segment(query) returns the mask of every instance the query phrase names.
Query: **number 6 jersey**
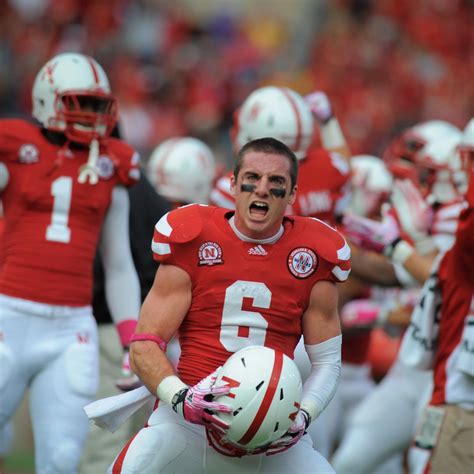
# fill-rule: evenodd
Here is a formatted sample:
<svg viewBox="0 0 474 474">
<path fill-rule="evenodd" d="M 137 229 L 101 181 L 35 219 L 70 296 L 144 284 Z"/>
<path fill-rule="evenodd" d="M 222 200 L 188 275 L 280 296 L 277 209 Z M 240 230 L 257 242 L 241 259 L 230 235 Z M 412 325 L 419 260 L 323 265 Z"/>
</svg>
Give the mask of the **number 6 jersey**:
<svg viewBox="0 0 474 474">
<path fill-rule="evenodd" d="M 245 242 L 239 239 L 228 222 L 234 211 L 196 204 L 176 209 L 162 217 L 156 226 L 152 247 L 155 259 L 162 263 L 178 266 L 189 274 L 192 281 L 192 301 L 188 313 L 179 329 L 181 352 L 178 372 L 186 383 L 193 385 L 225 362 L 231 353 L 249 345 L 263 345 L 282 351 L 292 358 L 294 349 L 302 333 L 302 315 L 308 306 L 312 287 L 319 280 L 338 282 L 346 280 L 350 270 L 350 250 L 344 239 L 336 230 L 316 219 L 303 217 L 284 217 L 284 233 L 275 244 L 268 244 Z"/>
<path fill-rule="evenodd" d="M 87 162 L 89 148 L 68 148 L 53 144 L 46 139 L 38 126 L 22 120 L 0 120 L 0 161 L 8 172 L 8 184 L 0 195 L 5 215 L 5 227 L 0 247 L 0 293 L 15 297 L 54 305 L 83 306 L 90 304 L 92 296 L 92 266 L 102 223 L 111 201 L 111 194 L 114 186 L 121 184 L 128 186 L 134 184 L 139 177 L 138 156 L 128 145 L 117 139 L 109 139 L 106 146 L 101 146 L 98 162 L 99 180 L 96 185 L 78 183 L 79 167 Z"/>
</svg>

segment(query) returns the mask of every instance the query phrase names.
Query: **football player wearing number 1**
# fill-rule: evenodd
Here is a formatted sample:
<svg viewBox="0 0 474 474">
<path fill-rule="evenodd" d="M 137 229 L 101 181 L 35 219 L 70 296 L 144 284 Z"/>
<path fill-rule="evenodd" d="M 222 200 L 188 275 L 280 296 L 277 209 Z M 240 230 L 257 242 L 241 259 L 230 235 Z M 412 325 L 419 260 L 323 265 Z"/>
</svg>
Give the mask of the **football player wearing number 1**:
<svg viewBox="0 0 474 474">
<path fill-rule="evenodd" d="M 140 303 L 139 284 L 131 255 L 128 232 L 129 204 L 126 187 L 134 184 L 139 177 L 137 153 L 123 142 L 109 136 L 117 121 L 116 105 L 104 70 L 94 59 L 80 54 L 64 53 L 51 59 L 38 73 L 32 91 L 33 115 L 40 125 L 21 120 L 0 120 L 0 196 L 3 203 L 5 222 L 1 248 L 0 293 L 0 428 L 6 424 L 20 403 L 26 389 L 30 388 L 30 407 L 35 443 L 36 473 L 75 473 L 88 431 L 88 421 L 82 408 L 95 397 L 98 379 L 97 327 L 92 312 L 92 264 L 98 244 L 104 261 L 108 302 L 122 342 L 126 346 L 135 327 Z"/>
<path fill-rule="evenodd" d="M 350 250 L 343 237 L 331 227 L 314 218 L 285 216 L 285 209 L 295 200 L 298 164 L 295 154 L 283 143 L 273 138 L 261 138 L 249 142 L 240 149 L 231 183 L 236 202 L 236 211 L 194 204 L 171 211 L 157 223 L 152 247 L 156 259 L 161 262 L 154 284 L 142 306 L 136 334 L 132 335 L 131 366 L 159 401 L 147 424 L 120 453 L 110 468 L 111 473 L 206 472 L 257 472 L 261 473 L 290 472 L 334 472 L 328 462 L 314 449 L 306 428 L 323 410 L 334 394 L 340 373 L 341 334 L 338 315 L 336 283 L 347 279 L 350 269 Z M 233 380 L 223 387 L 211 384 L 216 371 L 232 354 L 245 347 L 260 345 L 280 351 L 291 357 L 302 333 L 312 366 L 311 373 L 304 385 L 301 403 L 292 415 L 292 424 L 284 437 L 251 452 L 233 444 L 226 435 L 227 424 L 218 414 L 229 411 L 229 407 L 213 399 L 213 395 L 232 394 Z M 180 333 L 181 354 L 177 374 L 162 350 L 176 331 Z M 246 439 L 252 438 L 273 406 L 263 403 L 257 413 L 251 414 Z M 275 377 L 278 381 L 278 368 L 274 367 Z"/>
</svg>

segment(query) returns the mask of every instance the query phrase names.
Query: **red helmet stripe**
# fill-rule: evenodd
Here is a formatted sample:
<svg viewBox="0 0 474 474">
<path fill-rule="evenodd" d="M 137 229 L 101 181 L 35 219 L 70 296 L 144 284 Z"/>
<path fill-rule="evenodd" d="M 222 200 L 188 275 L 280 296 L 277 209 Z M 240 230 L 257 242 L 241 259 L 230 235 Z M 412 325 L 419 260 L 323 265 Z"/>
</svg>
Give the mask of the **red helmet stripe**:
<svg viewBox="0 0 474 474">
<path fill-rule="evenodd" d="M 294 99 L 291 95 L 287 89 L 280 88 L 281 91 L 289 101 L 290 105 L 294 112 L 296 119 L 296 128 L 297 126 L 295 142 L 293 149 L 294 152 L 299 151 L 301 147 L 302 138 L 302 124 L 301 115 L 298 107 Z"/>
<path fill-rule="evenodd" d="M 89 63 L 93 73 L 94 79 L 96 84 L 99 84 L 99 75 L 93 59 L 88 57 L 87 59 Z"/>
<path fill-rule="evenodd" d="M 282 370 L 283 362 L 283 353 L 274 350 L 275 356 L 274 364 L 267 389 L 258 411 L 247 431 L 238 442 L 240 444 L 245 445 L 250 442 L 258 431 L 265 418 L 274 398 L 275 393 L 277 389 Z"/>
</svg>

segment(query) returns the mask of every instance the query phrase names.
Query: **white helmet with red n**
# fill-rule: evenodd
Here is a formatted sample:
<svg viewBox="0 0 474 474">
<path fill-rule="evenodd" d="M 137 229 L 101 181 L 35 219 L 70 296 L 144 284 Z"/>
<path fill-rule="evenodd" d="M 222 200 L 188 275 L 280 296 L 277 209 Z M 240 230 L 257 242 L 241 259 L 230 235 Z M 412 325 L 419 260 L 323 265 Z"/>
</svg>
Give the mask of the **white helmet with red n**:
<svg viewBox="0 0 474 474">
<path fill-rule="evenodd" d="M 372 155 L 356 155 L 351 158 L 351 163 L 352 175 L 351 182 L 352 186 L 351 199 L 348 209 L 351 212 L 360 215 L 373 218 L 379 216 L 382 204 L 387 201 L 392 188 L 393 178 L 384 163 L 382 159 Z"/>
<path fill-rule="evenodd" d="M 83 143 L 89 143 L 94 139 L 100 139 L 109 136 L 117 121 L 117 107 L 115 99 L 112 95 L 108 79 L 102 67 L 91 57 L 76 53 L 63 53 L 52 58 L 44 65 L 36 76 L 32 90 L 32 115 L 47 129 L 63 133 L 72 141 Z"/>
<path fill-rule="evenodd" d="M 232 138 L 235 148 L 239 149 L 248 142 L 255 139 L 267 137 L 275 138 L 286 144 L 296 155 L 298 159 L 304 158 L 312 141 L 314 126 L 312 114 L 308 106 L 301 95 L 288 88 L 268 86 L 257 89 L 249 95 L 242 105 L 234 114 L 234 122 L 232 128 Z"/>
<path fill-rule="evenodd" d="M 245 451 L 252 451 L 265 446 L 279 438 L 287 432 L 299 409 L 302 393 L 302 383 L 301 376 L 293 360 L 281 352 L 262 346 L 251 346 L 234 353 L 218 371 L 216 384 L 221 385 L 227 383 L 230 387 L 230 393 L 216 398 L 220 403 L 224 403 L 232 407 L 232 413 L 219 413 L 218 416 L 229 425 L 225 435 L 221 438 L 221 442 L 230 444 Z"/>
<path fill-rule="evenodd" d="M 196 203 L 207 204 L 216 171 L 216 161 L 210 148 L 202 141 L 192 137 L 170 138 L 159 145 L 152 153 L 148 162 L 147 171 L 148 178 L 160 194 L 171 202 L 183 203 Z"/>
<path fill-rule="evenodd" d="M 409 178 L 417 184 L 425 195 L 431 194 L 436 201 L 443 203 L 455 199 L 458 194 L 454 185 L 451 165 L 452 155 L 462 139 L 462 131 L 448 122 L 439 120 L 434 120 L 421 123 L 407 130 L 389 146 L 384 155 L 384 159 L 388 168 L 396 178 Z"/>
</svg>

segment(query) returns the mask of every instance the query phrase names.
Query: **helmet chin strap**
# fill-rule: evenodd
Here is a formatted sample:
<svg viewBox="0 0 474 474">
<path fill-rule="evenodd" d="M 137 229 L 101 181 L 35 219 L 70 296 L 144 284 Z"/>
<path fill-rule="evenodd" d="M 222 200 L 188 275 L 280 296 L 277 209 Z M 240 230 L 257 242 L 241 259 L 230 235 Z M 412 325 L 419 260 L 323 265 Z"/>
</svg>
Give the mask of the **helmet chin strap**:
<svg viewBox="0 0 474 474">
<path fill-rule="evenodd" d="M 97 184 L 99 178 L 98 174 L 97 163 L 99 155 L 99 142 L 95 137 L 90 144 L 89 154 L 87 163 L 81 166 L 79 170 L 78 182 L 82 184 L 86 183 L 89 179 L 90 184 L 93 185 Z"/>
</svg>

